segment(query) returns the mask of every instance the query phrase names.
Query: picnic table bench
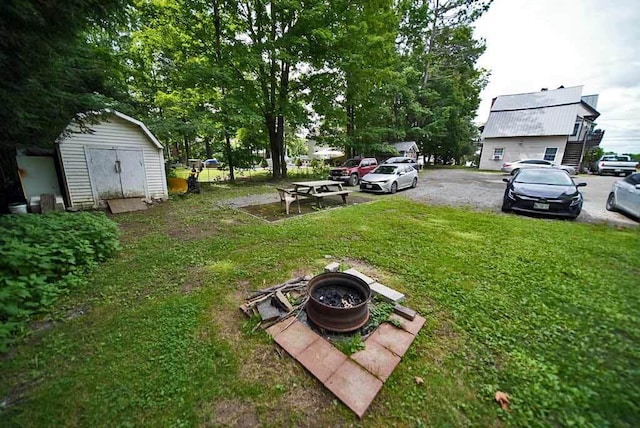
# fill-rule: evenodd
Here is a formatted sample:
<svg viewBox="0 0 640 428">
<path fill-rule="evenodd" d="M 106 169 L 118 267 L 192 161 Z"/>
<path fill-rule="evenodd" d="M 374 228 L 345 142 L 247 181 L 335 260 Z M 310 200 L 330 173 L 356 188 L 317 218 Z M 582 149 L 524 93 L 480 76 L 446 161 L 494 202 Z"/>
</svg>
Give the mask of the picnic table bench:
<svg viewBox="0 0 640 428">
<path fill-rule="evenodd" d="M 285 210 L 288 215 L 291 203 L 295 201 L 298 206 L 298 212 L 301 213 L 300 206 L 300 198 L 314 198 L 319 207 L 322 207 L 322 202 L 325 197 L 334 196 L 341 196 L 343 203 L 347 203 L 346 197 L 349 195 L 350 191 L 342 189 L 342 183 L 326 180 L 318 180 L 320 181 L 298 182 L 292 183 L 294 188 L 277 188 L 280 198 L 281 203 L 285 203 Z"/>
</svg>

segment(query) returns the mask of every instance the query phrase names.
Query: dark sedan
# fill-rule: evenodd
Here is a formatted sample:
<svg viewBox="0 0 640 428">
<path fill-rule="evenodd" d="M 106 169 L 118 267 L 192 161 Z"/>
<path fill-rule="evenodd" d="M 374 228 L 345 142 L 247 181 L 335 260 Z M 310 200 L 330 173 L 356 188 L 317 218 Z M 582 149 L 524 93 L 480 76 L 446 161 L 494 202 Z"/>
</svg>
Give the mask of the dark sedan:
<svg viewBox="0 0 640 428">
<path fill-rule="evenodd" d="M 506 212 L 513 211 L 568 217 L 574 219 L 580 214 L 583 203 L 583 195 L 578 191 L 578 187 L 586 186 L 586 183 L 575 183 L 566 171 L 547 168 L 549 169 L 521 169 L 510 179 L 503 179 L 507 184 L 503 200 L 502 211 Z"/>
</svg>

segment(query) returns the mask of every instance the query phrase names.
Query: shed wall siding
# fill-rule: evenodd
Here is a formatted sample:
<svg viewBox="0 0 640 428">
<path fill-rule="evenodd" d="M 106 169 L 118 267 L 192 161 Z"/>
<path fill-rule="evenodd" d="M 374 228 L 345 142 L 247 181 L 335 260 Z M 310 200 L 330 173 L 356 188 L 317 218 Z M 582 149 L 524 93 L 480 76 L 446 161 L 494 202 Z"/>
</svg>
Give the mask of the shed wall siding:
<svg viewBox="0 0 640 428">
<path fill-rule="evenodd" d="M 94 132 L 90 134 L 73 134 L 62 141 L 59 147 L 64 172 L 68 188 L 71 206 L 77 208 L 90 208 L 96 206 L 98 201 L 94 199 L 85 151 L 85 147 L 114 148 L 142 150 L 145 167 L 148 197 L 165 199 L 168 197 L 164 180 L 162 151 L 157 148 L 148 138 L 141 128 L 136 125 L 118 117 L 111 117 L 110 120 L 89 126 Z"/>
<path fill-rule="evenodd" d="M 557 148 L 555 162 L 560 164 L 564 154 L 567 136 L 546 136 L 544 137 L 529 137 L 507 138 L 486 138 L 483 142 L 482 155 L 480 161 L 479 169 L 490 170 L 500 170 L 504 161 L 514 161 L 520 159 L 543 159 L 546 148 Z M 504 154 L 502 160 L 493 160 L 494 148 L 504 148 Z"/>
</svg>

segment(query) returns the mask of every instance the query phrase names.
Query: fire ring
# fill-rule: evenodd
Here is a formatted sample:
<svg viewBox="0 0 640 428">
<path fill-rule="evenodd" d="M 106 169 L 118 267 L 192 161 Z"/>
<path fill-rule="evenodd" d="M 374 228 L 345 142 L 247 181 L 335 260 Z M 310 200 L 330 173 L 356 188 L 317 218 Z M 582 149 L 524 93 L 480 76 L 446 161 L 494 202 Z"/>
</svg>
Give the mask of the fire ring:
<svg viewBox="0 0 640 428">
<path fill-rule="evenodd" d="M 311 279 L 307 286 L 309 297 L 306 307 L 307 316 L 316 325 L 329 331 L 338 332 L 348 332 L 356 330 L 366 324 L 369 319 L 369 308 L 368 303 L 371 296 L 371 290 L 365 281 L 353 275 L 336 272 L 326 272 L 318 275 Z"/>
</svg>

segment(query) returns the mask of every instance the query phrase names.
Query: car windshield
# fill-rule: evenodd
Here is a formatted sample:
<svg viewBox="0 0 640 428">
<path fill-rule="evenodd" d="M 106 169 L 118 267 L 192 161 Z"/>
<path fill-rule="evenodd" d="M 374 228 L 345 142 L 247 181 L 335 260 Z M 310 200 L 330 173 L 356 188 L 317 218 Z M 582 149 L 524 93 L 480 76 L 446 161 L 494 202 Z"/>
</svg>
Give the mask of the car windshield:
<svg viewBox="0 0 640 428">
<path fill-rule="evenodd" d="M 562 170 L 542 169 L 523 169 L 518 173 L 514 179 L 515 183 L 535 184 L 558 185 L 564 186 L 573 185 L 573 182 L 567 173 Z"/>
<path fill-rule="evenodd" d="M 342 164 L 343 167 L 350 167 L 359 166 L 360 162 L 360 159 L 349 159 Z"/>
<path fill-rule="evenodd" d="M 395 174 L 396 171 L 398 167 L 397 166 L 389 165 L 381 165 L 372 172 L 372 173 L 377 174 L 387 174 L 385 175 L 391 174 Z"/>
</svg>

